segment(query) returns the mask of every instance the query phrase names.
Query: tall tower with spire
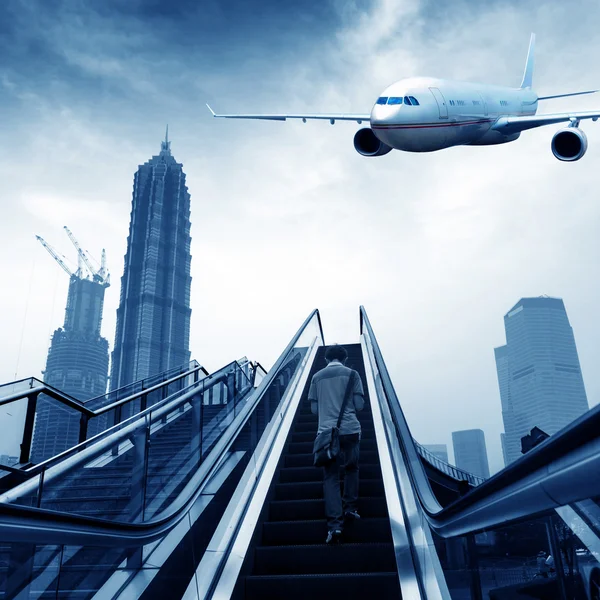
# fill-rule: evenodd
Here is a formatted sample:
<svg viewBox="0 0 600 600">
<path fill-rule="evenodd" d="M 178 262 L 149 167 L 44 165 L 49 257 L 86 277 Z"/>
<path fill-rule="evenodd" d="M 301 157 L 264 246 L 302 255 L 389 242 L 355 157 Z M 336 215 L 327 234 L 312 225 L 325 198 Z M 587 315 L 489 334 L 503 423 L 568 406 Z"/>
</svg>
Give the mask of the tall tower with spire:
<svg viewBox="0 0 600 600">
<path fill-rule="evenodd" d="M 116 334 L 112 361 L 110 386 L 112 390 L 189 361 L 191 264 L 190 199 L 182 165 L 172 157 L 167 125 L 166 135 L 159 154 L 139 167 L 134 177 L 131 217 L 121 287 L 120 304 L 117 310 Z"/>
</svg>

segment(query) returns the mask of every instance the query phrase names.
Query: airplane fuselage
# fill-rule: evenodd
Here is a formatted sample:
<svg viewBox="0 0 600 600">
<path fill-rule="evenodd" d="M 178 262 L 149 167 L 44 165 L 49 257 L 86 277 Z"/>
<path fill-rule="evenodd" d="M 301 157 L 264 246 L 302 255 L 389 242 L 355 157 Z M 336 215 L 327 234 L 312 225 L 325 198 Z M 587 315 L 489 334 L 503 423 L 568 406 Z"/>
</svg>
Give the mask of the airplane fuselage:
<svg viewBox="0 0 600 600">
<path fill-rule="evenodd" d="M 459 145 L 489 145 L 506 143 L 517 139 L 521 133 L 506 135 L 491 128 L 499 117 L 536 115 L 538 103 L 538 95 L 533 90 L 421 77 L 406 79 L 396 82 L 384 90 L 371 111 L 371 129 L 379 140 L 394 149 L 413 152 L 429 152 Z"/>
</svg>

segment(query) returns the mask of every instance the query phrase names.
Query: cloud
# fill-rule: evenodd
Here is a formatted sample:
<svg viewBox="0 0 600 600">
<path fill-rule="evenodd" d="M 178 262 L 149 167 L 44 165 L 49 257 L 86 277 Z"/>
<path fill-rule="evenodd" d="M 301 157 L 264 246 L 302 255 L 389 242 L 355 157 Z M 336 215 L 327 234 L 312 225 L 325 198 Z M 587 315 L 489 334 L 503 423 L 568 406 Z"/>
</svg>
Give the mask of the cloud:
<svg viewBox="0 0 600 600">
<path fill-rule="evenodd" d="M 502 425 L 492 348 L 504 341 L 502 315 L 522 296 L 548 293 L 564 297 L 575 332 L 590 402 L 598 402 L 600 386 L 594 367 L 600 324 L 591 300 L 598 292 L 596 226 L 600 209 L 590 186 L 600 149 L 595 127 L 589 126 L 590 149 L 582 161 L 571 165 L 558 164 L 549 150 L 552 127 L 525 133 L 516 143 L 486 148 L 457 148 L 426 155 L 395 153 L 372 159 L 360 157 L 351 146 L 356 124 L 231 122 L 211 119 L 202 102 L 207 100 L 222 110 L 368 111 L 376 95 L 393 80 L 421 73 L 510 85 L 519 84 L 531 30 L 538 34 L 535 85 L 547 93 L 593 88 L 600 75 L 598 66 L 584 64 L 580 39 L 590 40 L 585 53 L 598 51 L 592 18 L 573 23 L 569 7 L 554 0 L 537 4 L 456 2 L 450 7 L 423 0 L 321 3 L 318 7 L 268 5 L 233 22 L 223 4 L 211 3 L 206 12 L 162 13 L 161 3 L 22 2 L 13 14 L 14 50 L 22 66 L 7 61 L 0 74 L 11 122 L 1 124 L 7 144 L 0 148 L 1 234 L 10 252 L 0 259 L 0 279 L 11 282 L 12 294 L 0 299 L 5 336 L 1 351 L 0 380 L 12 379 L 21 332 L 25 331 L 19 375 L 39 374 L 44 365 L 50 331 L 61 323 L 67 281 L 32 237 L 35 232 L 63 250 L 62 225 L 67 224 L 93 255 L 106 247 L 114 285 L 107 291 L 103 332 L 112 344 L 135 169 L 157 152 L 168 121 L 176 159 L 183 162 L 192 199 L 192 354 L 212 370 L 243 354 L 271 365 L 312 307 L 321 307 L 327 340 L 358 342 L 358 304 L 366 305 L 415 437 L 424 443 L 449 443 L 452 429 L 484 428 L 493 471 L 501 466 L 499 435 Z M 545 104 L 543 110 L 598 107 L 594 96 Z M 588 0 L 579 9 L 596 16 L 599 8 Z M 57 299 L 51 311 L 48 293 Z"/>
</svg>

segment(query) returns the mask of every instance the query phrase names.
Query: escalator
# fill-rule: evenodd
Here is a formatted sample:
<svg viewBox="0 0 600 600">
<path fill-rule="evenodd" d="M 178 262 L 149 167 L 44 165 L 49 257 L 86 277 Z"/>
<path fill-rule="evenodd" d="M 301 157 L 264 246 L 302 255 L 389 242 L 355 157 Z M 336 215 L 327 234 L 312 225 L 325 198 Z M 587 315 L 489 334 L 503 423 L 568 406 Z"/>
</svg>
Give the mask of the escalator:
<svg viewBox="0 0 600 600">
<path fill-rule="evenodd" d="M 312 375 L 325 366 L 325 347 L 321 347 L 316 356 L 269 492 L 233 596 L 234 600 L 285 597 L 290 600 L 338 595 L 349 600 L 368 598 L 376 589 L 378 598 L 400 598 L 400 593 L 393 544 L 368 392 L 365 393 L 365 408 L 358 415 L 362 431 L 360 446 L 360 471 L 358 511 L 362 518 L 349 524 L 344 529 L 343 543 L 337 547 L 326 546 L 327 526 L 324 513 L 322 470 L 313 466 L 312 446 L 317 428 L 317 417 L 311 413 L 308 398 L 308 391 Z M 348 345 L 348 366 L 357 370 L 364 382 L 365 374 L 361 345 Z"/>
<path fill-rule="evenodd" d="M 600 600 L 600 528 L 592 526 L 600 517 L 588 500 L 600 497 L 599 480 L 584 474 L 600 470 L 600 409 L 595 409 L 483 484 L 454 468 L 429 460 L 414 442 L 366 314 L 361 307 L 361 343 L 348 345 L 348 365 L 361 374 L 366 402 L 361 421 L 359 512 L 362 518 L 347 525 L 341 545 L 325 546 L 327 530 L 323 506 L 321 470 L 312 467 L 312 444 L 318 423 L 306 400 L 311 376 L 323 366 L 324 340 L 318 311 L 313 310 L 259 386 L 252 386 L 235 363 L 170 395 L 160 385 L 152 388 L 152 403 L 140 396 L 136 414 L 104 430 L 61 456 L 27 469 L 26 480 L 19 479 L 0 493 L 0 598 L 125 598 L 171 598 L 223 600 L 249 598 L 403 598 L 407 600 L 521 600 Z M 554 557 L 557 567 L 546 578 L 536 575 L 536 555 L 542 550 Z"/>
<path fill-rule="evenodd" d="M 73 448 L 39 464 L 25 464 L 23 470 L 11 469 L 0 492 L 0 598 L 44 598 L 181 597 L 217 526 L 242 473 L 250 461 L 295 374 L 300 371 L 306 351 L 304 339 L 314 340 L 320 329 L 319 315 L 313 312 L 268 373 L 262 376 L 257 362 L 251 374 L 237 361 L 201 379 L 183 374 L 173 389 L 173 379 L 155 384 L 94 412 L 35 379 L 0 386 L 6 393 L 0 404 L 25 398 L 30 409 L 39 393 L 82 413 L 82 430 L 84 437 L 90 420 L 103 418 L 102 429 Z M 25 426 L 25 435 L 33 429 Z"/>
</svg>

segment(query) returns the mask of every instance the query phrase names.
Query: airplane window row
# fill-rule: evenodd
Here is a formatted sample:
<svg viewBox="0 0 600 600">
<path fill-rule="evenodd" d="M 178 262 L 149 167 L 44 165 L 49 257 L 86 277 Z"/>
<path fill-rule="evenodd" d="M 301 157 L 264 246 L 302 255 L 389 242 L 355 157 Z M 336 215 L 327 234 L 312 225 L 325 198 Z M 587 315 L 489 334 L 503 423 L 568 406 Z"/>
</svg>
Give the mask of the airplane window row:
<svg viewBox="0 0 600 600">
<path fill-rule="evenodd" d="M 388 104 L 389 105 L 400 105 L 404 103 L 406 105 L 418 106 L 420 105 L 418 101 L 415 97 L 411 96 L 406 96 L 402 97 L 379 97 L 376 103 L 380 105 Z"/>
<path fill-rule="evenodd" d="M 466 105 L 466 101 L 462 100 L 450 100 L 449 103 L 452 106 L 464 106 Z M 479 106 L 481 105 L 480 101 L 474 100 L 472 102 L 474 106 Z"/>
</svg>

